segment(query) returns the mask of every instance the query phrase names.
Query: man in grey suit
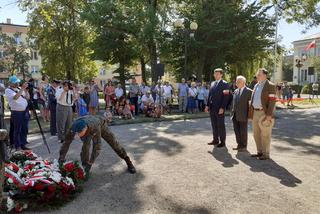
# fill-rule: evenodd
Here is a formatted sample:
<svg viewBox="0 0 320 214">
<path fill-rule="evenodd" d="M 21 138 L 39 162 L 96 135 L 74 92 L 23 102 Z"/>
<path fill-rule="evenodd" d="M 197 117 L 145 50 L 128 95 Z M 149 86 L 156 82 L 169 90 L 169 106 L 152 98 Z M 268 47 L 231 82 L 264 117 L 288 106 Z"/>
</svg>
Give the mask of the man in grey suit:
<svg viewBox="0 0 320 214">
<path fill-rule="evenodd" d="M 236 137 L 237 144 L 238 144 L 236 148 L 233 148 L 233 150 L 244 151 L 246 151 L 247 146 L 248 132 L 248 118 L 249 106 L 249 102 L 251 99 L 252 91 L 250 88 L 246 87 L 246 78 L 242 76 L 237 76 L 236 81 L 237 88 L 234 93 L 233 99 L 232 112 L 231 117 L 233 122 L 234 130 Z"/>
</svg>

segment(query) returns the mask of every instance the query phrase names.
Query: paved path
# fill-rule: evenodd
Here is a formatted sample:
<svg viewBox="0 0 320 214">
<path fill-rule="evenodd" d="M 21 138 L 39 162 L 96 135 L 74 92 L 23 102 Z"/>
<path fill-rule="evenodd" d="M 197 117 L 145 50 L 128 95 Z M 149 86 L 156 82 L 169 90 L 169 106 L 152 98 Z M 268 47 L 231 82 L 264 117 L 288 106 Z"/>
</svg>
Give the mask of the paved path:
<svg viewBox="0 0 320 214">
<path fill-rule="evenodd" d="M 112 151 L 107 144 L 103 144 L 102 151 L 92 170 L 92 175 L 89 181 L 85 184 L 83 192 L 77 198 L 60 209 L 49 213 L 87 214 L 116 213 L 144 213 L 148 214 L 157 213 L 224 213 L 228 214 L 239 213 L 273 213 L 297 213 L 320 213 L 320 110 L 303 110 L 299 111 L 281 111 L 274 130 L 271 154 L 273 160 L 265 161 L 259 161 L 252 158 L 247 153 L 237 154 L 231 148 L 236 145 L 229 117 L 227 121 L 227 148 L 223 149 L 214 148 L 207 145 L 211 138 L 211 127 L 208 119 L 127 125 L 112 128 L 121 143 L 133 158 L 139 173 L 133 175 L 126 173 L 126 166 Z M 57 157 L 59 146 L 55 137 L 48 138 L 53 153 L 48 156 L 45 147 L 41 145 L 41 139 L 39 135 L 29 137 L 35 152 L 50 158 Z M 81 144 L 73 142 L 68 158 L 78 159 Z M 255 152 L 255 147 L 250 130 L 249 152 Z"/>
</svg>

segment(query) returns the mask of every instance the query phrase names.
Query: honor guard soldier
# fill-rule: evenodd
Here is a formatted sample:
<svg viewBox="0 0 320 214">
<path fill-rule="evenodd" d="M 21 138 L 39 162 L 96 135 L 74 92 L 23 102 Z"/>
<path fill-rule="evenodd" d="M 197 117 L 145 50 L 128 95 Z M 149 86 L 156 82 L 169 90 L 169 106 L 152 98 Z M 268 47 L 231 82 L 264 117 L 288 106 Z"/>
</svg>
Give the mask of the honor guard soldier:
<svg viewBox="0 0 320 214">
<path fill-rule="evenodd" d="M 222 79 L 224 72 L 222 68 L 218 68 L 214 70 L 214 76 L 216 81 L 212 85 L 209 94 L 207 105 L 207 110 L 209 110 L 210 114 L 211 121 L 213 133 L 213 141 L 207 144 L 210 145 L 219 145 L 216 147 L 224 147 L 226 139 L 225 116 L 225 111 L 229 101 L 230 92 L 228 83 Z"/>
<path fill-rule="evenodd" d="M 74 138 L 76 134 L 79 136 L 83 143 L 81 154 L 80 153 L 82 164 L 88 174 L 92 165 L 95 161 L 99 154 L 101 149 L 101 137 L 105 140 L 118 155 L 120 158 L 124 159 L 128 167 L 128 171 L 133 174 L 136 172 L 135 168 L 133 165 L 124 148 L 119 144 L 114 135 L 110 130 L 107 125 L 107 118 L 102 116 L 90 115 L 86 115 L 88 116 L 81 117 L 74 121 L 71 128 L 69 129 L 64 142 L 60 150 L 60 154 L 59 161 L 60 163 L 65 161 L 65 157 Z M 92 140 L 93 145 L 90 160 L 89 157 L 89 151 Z"/>
</svg>

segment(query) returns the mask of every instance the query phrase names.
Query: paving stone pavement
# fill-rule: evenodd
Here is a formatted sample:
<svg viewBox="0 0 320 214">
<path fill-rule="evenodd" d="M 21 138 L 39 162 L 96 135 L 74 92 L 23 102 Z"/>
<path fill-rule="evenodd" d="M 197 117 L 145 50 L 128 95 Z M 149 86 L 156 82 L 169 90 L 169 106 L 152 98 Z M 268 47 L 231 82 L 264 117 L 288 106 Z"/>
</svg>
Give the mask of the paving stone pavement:
<svg viewBox="0 0 320 214">
<path fill-rule="evenodd" d="M 277 113 L 278 118 L 274 129 L 271 152 L 272 160 L 260 161 L 249 157 L 249 153 L 238 154 L 231 148 L 235 146 L 235 139 L 230 118 L 226 118 L 227 128 L 227 148 L 219 149 L 206 145 L 212 138 L 210 122 L 208 118 L 185 121 L 178 121 L 117 126 L 111 128 L 121 143 L 132 157 L 139 173 L 132 175 L 127 173 L 125 163 L 119 159 L 106 143 L 103 144 L 101 153 L 92 169 L 92 174 L 89 181 L 85 183 L 84 190 L 76 199 L 57 210 L 38 213 L 96 214 L 105 213 L 144 213 L 148 214 L 159 213 L 217 213 L 222 214 L 275 213 L 312 213 L 316 214 L 320 212 L 320 110 L 315 108 L 310 110 L 285 110 Z M 36 153 L 46 158 L 57 158 L 60 145 L 55 137 L 47 136 L 52 152 L 50 156 L 42 144 L 41 135 L 33 135 L 29 137 L 30 145 Z M 82 143 L 74 142 L 71 146 L 68 155 L 68 159 L 78 159 Z M 255 146 L 250 125 L 249 142 L 248 149 L 250 153 L 255 153 Z"/>
</svg>

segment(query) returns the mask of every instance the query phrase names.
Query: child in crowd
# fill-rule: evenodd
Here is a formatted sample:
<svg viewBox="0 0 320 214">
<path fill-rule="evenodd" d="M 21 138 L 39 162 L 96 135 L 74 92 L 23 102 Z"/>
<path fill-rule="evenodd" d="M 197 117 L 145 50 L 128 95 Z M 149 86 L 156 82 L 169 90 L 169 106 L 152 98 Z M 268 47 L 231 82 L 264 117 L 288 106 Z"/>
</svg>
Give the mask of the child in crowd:
<svg viewBox="0 0 320 214">
<path fill-rule="evenodd" d="M 111 112 L 109 105 L 106 109 L 105 113 L 104 114 L 104 115 L 106 118 L 108 122 L 108 123 L 112 123 L 113 121 L 113 116 Z"/>
<path fill-rule="evenodd" d="M 80 116 L 84 116 L 88 114 L 87 104 L 86 103 L 83 98 L 83 94 L 81 94 L 79 100 L 78 98 L 77 104 L 78 110 L 77 108 L 78 116 L 82 117 Z"/>
<path fill-rule="evenodd" d="M 122 111 L 122 115 L 124 119 L 133 119 L 132 109 L 130 104 L 130 100 L 128 99 L 127 99 L 124 107 Z"/>
<path fill-rule="evenodd" d="M 84 88 L 83 99 L 87 106 L 87 111 L 89 111 L 90 96 L 90 91 L 88 86 L 87 86 Z"/>
</svg>

